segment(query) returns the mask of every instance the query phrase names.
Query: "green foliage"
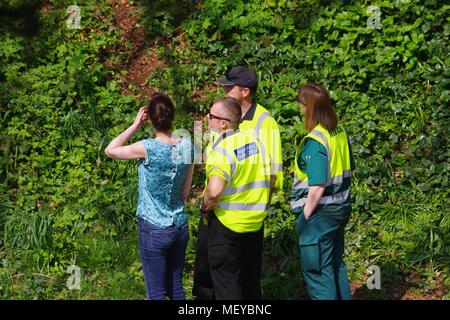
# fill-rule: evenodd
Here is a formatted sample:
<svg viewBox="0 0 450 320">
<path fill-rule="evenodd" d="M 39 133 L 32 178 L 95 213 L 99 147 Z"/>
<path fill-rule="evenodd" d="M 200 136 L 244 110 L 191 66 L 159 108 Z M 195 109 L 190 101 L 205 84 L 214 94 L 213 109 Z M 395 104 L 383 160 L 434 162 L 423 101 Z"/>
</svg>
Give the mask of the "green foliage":
<svg viewBox="0 0 450 320">
<path fill-rule="evenodd" d="M 346 260 L 351 266 L 350 277 L 360 282 L 370 264 L 381 266 L 383 281 L 395 284 L 415 270 L 420 274 L 420 292 L 433 289 L 440 274 L 446 289 L 449 282 L 450 213 L 447 205 L 449 173 L 449 122 L 450 62 L 448 6 L 436 0 L 414 1 L 271 1 L 236 1 L 208 0 L 203 1 L 134 1 L 145 13 L 143 21 L 149 36 L 160 36 L 158 52 L 166 66 L 148 80 L 148 85 L 160 88 L 174 97 L 178 111 L 177 127 L 191 129 L 196 116 L 206 111 L 215 96 L 223 94 L 215 82 L 231 65 L 244 64 L 256 70 L 259 80 L 257 100 L 270 110 L 279 124 L 282 136 L 285 173 L 285 190 L 275 195 L 265 226 L 263 289 L 266 298 L 301 299 L 307 297 L 301 276 L 295 222 L 287 201 L 293 178 L 292 162 L 299 141 L 305 134 L 295 97 L 299 84 L 315 80 L 329 88 L 339 117 L 352 138 L 357 169 L 352 190 L 353 216 L 347 228 Z M 21 22 L 13 29 L 0 26 L 0 298 L 39 299 L 143 298 L 144 290 L 137 247 L 135 212 L 137 200 L 136 163 L 110 161 L 102 154 L 106 144 L 131 122 L 140 105 L 135 97 L 123 95 L 118 74 L 106 67 L 106 61 L 123 62 L 128 59 L 119 33 L 114 26 L 110 3 L 95 0 L 88 7 L 81 0 L 82 18 L 80 30 L 65 29 L 67 7 L 75 2 L 50 0 L 47 13 L 37 15 L 39 30 L 33 37 L 20 33 Z M 191 203 L 187 209 L 190 216 L 190 238 L 186 256 L 185 288 L 190 299 L 199 209 Z M 82 291 L 73 293 L 66 288 L 66 268 L 73 263 L 83 269 Z M 367 29 L 368 6 L 374 4 L 381 9 L 381 29 Z M 33 1 L 5 1 L 0 9 L 15 9 Z M 202 186 L 204 176 L 197 171 L 193 184 Z M 144 131 L 134 139 L 148 135 Z"/>
<path fill-rule="evenodd" d="M 135 168 L 132 163 L 118 163 L 105 159 L 103 151 L 111 136 L 117 134 L 119 119 L 122 126 L 124 117 L 130 121 L 138 107 L 134 97 L 121 95 L 113 74 L 101 64 L 109 57 L 98 53 L 110 51 L 120 43 L 115 30 L 109 28 L 110 22 L 100 20 L 95 16 L 110 8 L 101 1 L 95 6 L 83 7 L 82 31 L 65 29 L 66 12 L 64 3 L 59 2 L 50 13 L 40 16 L 41 31 L 35 40 L 1 29 L 0 60 L 0 114 L 2 145 L 0 177 L 4 200 L 1 213 L 0 235 L 7 260 L 19 256 L 43 272 L 53 271 L 64 276 L 65 266 L 75 263 L 82 246 L 81 239 L 94 230 L 96 234 L 112 240 L 135 231 L 134 216 L 136 193 Z"/>
<path fill-rule="evenodd" d="M 170 37 L 173 33 L 173 28 L 180 27 L 181 23 L 185 20 L 194 9 L 195 4 L 194 0 L 139 0 L 137 1 L 144 9 L 144 18 L 146 22 L 146 29 L 149 36 L 161 36 Z"/>
<path fill-rule="evenodd" d="M 441 269 L 448 265 L 449 229 L 449 210 L 447 206 L 449 173 L 448 159 L 449 149 L 448 138 L 449 120 L 448 105 L 449 79 L 449 52 L 448 6 L 443 6 L 437 1 L 380 1 L 376 3 L 381 13 L 381 29 L 367 28 L 369 2 L 350 2 L 332 1 L 326 4 L 315 1 L 296 2 L 284 1 L 233 1 L 205 1 L 194 17 L 185 23 L 186 49 L 172 51 L 171 57 L 183 77 L 173 78 L 176 82 L 185 81 L 186 95 L 211 86 L 231 65 L 244 64 L 255 69 L 259 78 L 258 101 L 271 110 L 281 127 L 287 194 L 292 183 L 293 170 L 291 164 L 300 138 L 305 134 L 295 99 L 296 91 L 300 84 L 310 81 L 322 83 L 330 90 L 338 115 L 352 138 L 357 167 L 354 189 L 354 215 L 348 229 L 349 245 L 346 252 L 347 257 L 355 265 L 357 274 L 365 273 L 366 264 L 381 263 L 388 275 L 431 265 L 435 268 Z M 266 251 L 280 256 L 272 260 L 288 261 L 294 255 L 289 248 L 296 236 L 284 236 L 294 230 L 286 225 L 282 214 L 267 220 Z M 274 204 L 274 210 L 289 213 L 280 200 Z M 204 103 L 197 103 L 196 108 L 199 113 L 204 107 Z M 172 47 L 179 45 L 176 40 Z"/>
</svg>

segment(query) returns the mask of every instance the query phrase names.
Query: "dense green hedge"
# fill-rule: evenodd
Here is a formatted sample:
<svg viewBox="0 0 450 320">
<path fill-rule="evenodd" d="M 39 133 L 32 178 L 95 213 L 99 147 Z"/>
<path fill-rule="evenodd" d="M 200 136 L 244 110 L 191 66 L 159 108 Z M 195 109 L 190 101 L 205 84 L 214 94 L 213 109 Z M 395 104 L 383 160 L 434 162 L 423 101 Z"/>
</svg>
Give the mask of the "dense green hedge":
<svg viewBox="0 0 450 320">
<path fill-rule="evenodd" d="M 204 1 L 202 10 L 186 23 L 185 35 L 188 50 L 172 52 L 175 57 L 174 70 L 186 77 L 172 77 L 170 67 L 161 71 L 162 81 L 157 83 L 178 94 L 186 87 L 185 79 L 194 79 L 194 83 L 184 90 L 188 93 L 210 85 L 232 65 L 244 64 L 256 69 L 260 82 L 258 100 L 270 109 L 282 127 L 283 151 L 286 179 L 286 192 L 291 187 L 293 172 L 290 166 L 297 143 L 304 134 L 295 99 L 296 91 L 300 84 L 310 81 L 322 83 L 330 90 L 338 114 L 354 141 L 353 150 L 356 156 L 357 170 L 354 185 L 354 217 L 349 227 L 348 258 L 363 271 L 366 263 L 377 263 L 406 270 L 424 264 L 447 269 L 449 264 L 450 224 L 447 204 L 449 181 L 449 114 L 450 70 L 448 5 L 443 5 L 438 1 L 388 1 L 366 2 L 320 1 L 231 1 Z M 291 232 L 291 217 L 287 216 L 289 210 L 283 196 L 275 207 L 275 218 L 269 220 L 268 233 L 279 234 L 285 227 Z M 381 25 L 379 29 L 368 28 L 369 5 L 378 5 L 381 15 Z M 199 103 L 191 110 L 191 104 L 185 103 L 188 110 L 202 112 L 208 105 Z M 278 256 L 281 260 L 288 253 L 280 247 Z M 279 229 L 280 219 L 286 219 Z M 274 243 L 283 247 L 282 240 Z"/>
<path fill-rule="evenodd" d="M 126 58 L 114 53 L 125 51 L 116 29 L 111 28 L 112 18 L 111 7 L 101 0 L 82 8 L 82 30 L 66 29 L 66 8 L 73 1 L 50 1 L 50 12 L 39 15 L 40 32 L 32 37 L 7 29 L 0 30 L 0 97 L 2 157 L 0 161 L 1 193 L 0 238 L 1 256 L 9 267 L 0 277 L 0 297 L 54 297 L 54 291 L 43 291 L 53 279 L 56 291 L 64 290 L 65 280 L 59 281 L 70 264 L 79 264 L 87 274 L 95 272 L 94 261 L 80 262 L 89 250 L 94 250 L 98 241 L 113 242 L 128 236 L 128 231 L 135 230 L 134 213 L 136 202 L 136 171 L 132 162 L 113 162 L 105 157 L 103 151 L 111 136 L 118 134 L 133 119 L 136 102 L 134 97 L 122 95 L 114 73 L 102 64 L 106 61 L 120 61 Z M 14 274 L 22 275 L 23 288 L 13 292 Z M 37 281 L 31 272 L 52 275 L 46 280 Z M 107 253 L 102 264 L 110 267 L 118 261 L 111 261 L 111 253 Z M 85 259 L 100 259 L 102 252 L 95 252 Z M 90 234 L 96 235 L 98 240 L 90 238 Z"/>
<path fill-rule="evenodd" d="M 286 181 L 285 192 L 277 194 L 266 224 L 263 286 L 267 298 L 303 298 L 293 216 L 286 201 L 293 178 L 291 164 L 297 144 L 305 133 L 295 99 L 299 85 L 312 80 L 323 84 L 330 90 L 338 115 L 352 138 L 357 168 L 353 186 L 354 212 L 348 228 L 346 258 L 354 267 L 351 272 L 352 279 L 360 282 L 369 264 L 381 266 L 383 281 L 395 283 L 415 269 L 419 271 L 423 290 L 433 289 L 429 278 L 449 281 L 450 213 L 448 208 L 450 55 L 448 6 L 434 0 L 365 1 L 242 1 L 206 0 L 201 2 L 186 1 L 178 7 L 171 0 L 165 5 L 160 1 L 133 1 L 142 6 L 147 33 L 161 38 L 160 54 L 166 65 L 147 82 L 174 95 L 180 115 L 176 126 L 192 128 L 194 116 L 204 113 L 213 97 L 222 94 L 214 81 L 232 65 L 245 64 L 257 71 L 259 79 L 258 101 L 270 110 L 281 126 Z M 131 122 L 138 107 L 135 97 L 121 94 L 118 71 L 105 67 L 105 61 L 126 62 L 126 44 L 121 42 L 108 2 L 95 1 L 83 6 L 82 30 L 65 29 L 66 7 L 74 2 L 50 0 L 48 13 L 38 14 L 40 30 L 36 35 L 20 34 L 21 23 L 12 28 L 0 24 L 0 186 L 0 260 L 0 298 L 141 297 L 143 289 L 136 246 L 134 213 L 137 195 L 135 163 L 107 160 L 103 153 L 105 145 Z M 83 268 L 86 280 L 79 297 L 67 291 L 64 280 L 67 266 L 74 263 Z M 368 5 L 378 5 L 381 13 L 381 29 L 367 29 Z M 187 272 L 192 268 L 196 230 L 193 226 L 187 256 Z M 198 211 L 189 206 L 192 226 L 196 225 Z M 8 1 L 9 8 L 16 8 L 27 1 Z M 190 287 L 193 279 L 188 272 L 185 283 Z M 200 173 L 194 178 L 199 186 L 203 179 Z M 149 134 L 148 129 L 136 138 Z"/>
</svg>

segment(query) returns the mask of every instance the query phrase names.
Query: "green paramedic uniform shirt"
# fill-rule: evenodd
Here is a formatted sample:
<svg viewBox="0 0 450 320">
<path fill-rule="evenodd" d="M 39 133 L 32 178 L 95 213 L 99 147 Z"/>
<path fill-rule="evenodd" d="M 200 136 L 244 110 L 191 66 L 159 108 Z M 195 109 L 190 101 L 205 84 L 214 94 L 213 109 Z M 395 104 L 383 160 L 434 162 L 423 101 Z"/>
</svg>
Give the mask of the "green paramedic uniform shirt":
<svg viewBox="0 0 450 320">
<path fill-rule="evenodd" d="M 327 152 L 324 146 L 317 141 L 311 138 L 307 138 L 300 156 L 298 159 L 298 165 L 300 169 L 308 175 L 308 186 L 327 184 Z M 346 218 L 351 210 L 350 203 L 346 204 L 318 204 L 314 212 L 320 211 L 323 214 L 337 218 Z M 355 166 L 350 144 L 349 143 L 351 170 L 354 171 Z M 351 183 L 351 178 L 345 178 L 343 183 Z M 325 189 L 332 187 L 331 185 Z"/>
</svg>

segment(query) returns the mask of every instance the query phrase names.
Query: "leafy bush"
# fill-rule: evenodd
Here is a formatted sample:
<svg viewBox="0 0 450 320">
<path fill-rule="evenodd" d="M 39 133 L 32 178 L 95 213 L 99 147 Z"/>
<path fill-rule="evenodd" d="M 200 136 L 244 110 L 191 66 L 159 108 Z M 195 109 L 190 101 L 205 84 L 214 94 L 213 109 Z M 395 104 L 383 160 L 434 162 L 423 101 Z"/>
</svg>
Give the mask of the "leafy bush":
<svg viewBox="0 0 450 320">
<path fill-rule="evenodd" d="M 338 115 L 352 138 L 357 167 L 353 191 L 354 203 L 354 216 L 348 228 L 349 245 L 346 252 L 352 262 L 364 267 L 364 263 L 379 263 L 394 271 L 393 265 L 400 264 L 404 270 L 432 265 L 440 269 L 448 267 L 449 227 L 449 210 L 447 205 L 449 173 L 448 156 L 449 37 L 448 18 L 446 14 L 450 6 L 431 1 L 380 1 L 376 3 L 381 13 L 381 29 L 372 29 L 367 26 L 371 2 L 313 1 L 298 2 L 282 1 L 273 2 L 245 1 L 204 1 L 195 17 L 185 23 L 185 45 L 180 45 L 179 39 L 173 41 L 173 47 L 182 47 L 171 52 L 182 78 L 172 78 L 177 82 L 189 80 L 184 87 L 186 94 L 213 87 L 216 78 L 222 76 L 230 66 L 238 64 L 248 65 L 256 71 L 259 78 L 258 101 L 269 108 L 281 126 L 286 180 L 285 191 L 289 192 L 293 177 L 292 162 L 297 144 L 305 134 L 295 100 L 296 91 L 300 84 L 310 81 L 322 83 L 330 90 Z M 283 261 L 293 255 L 288 244 L 295 240 L 294 236 L 285 237 L 291 217 L 281 214 L 267 220 L 266 249 Z M 283 198 L 274 203 L 274 211 L 290 212 Z M 200 113 L 206 106 L 201 101 L 194 106 Z M 300 11 L 310 19 L 302 19 Z M 162 71 L 170 80 L 170 73 Z"/>
<path fill-rule="evenodd" d="M 378 264 L 389 281 L 394 282 L 415 269 L 422 275 L 422 286 L 442 271 L 444 283 L 448 283 L 450 214 L 447 203 L 449 174 L 448 155 L 449 103 L 449 7 L 435 0 L 415 1 L 288 1 L 241 1 L 206 0 L 202 1 L 135 1 L 145 14 L 143 19 L 148 35 L 160 37 L 158 52 L 166 65 L 146 82 L 173 95 L 180 115 L 176 126 L 191 129 L 198 115 L 206 111 L 213 97 L 223 94 L 215 82 L 231 65 L 244 64 L 256 70 L 259 80 L 258 101 L 270 110 L 280 125 L 286 182 L 284 191 L 275 196 L 266 222 L 263 285 L 265 296 L 272 298 L 306 298 L 301 279 L 293 216 L 287 200 L 293 177 L 292 163 L 298 143 L 305 134 L 295 97 L 299 85 L 311 81 L 322 83 L 330 90 L 338 115 L 352 138 L 357 169 L 353 186 L 353 215 L 347 231 L 346 260 L 355 266 L 350 273 L 353 280 L 360 280 L 369 264 Z M 82 28 L 78 30 L 65 29 L 66 9 L 73 1 L 46 1 L 46 12 L 35 11 L 39 27 L 34 35 L 24 34 L 19 21 L 15 28 L 7 28 L 0 22 L 0 261 L 0 298 L 82 298 L 141 297 L 143 292 L 134 217 L 137 200 L 136 163 L 107 160 L 103 154 L 105 145 L 130 123 L 142 102 L 121 93 L 120 73 L 106 66 L 108 61 L 124 62 L 126 47 L 113 23 L 110 2 L 94 1 L 88 6 L 82 2 Z M 191 289 L 198 210 L 190 204 L 191 225 L 185 278 L 186 290 Z M 77 263 L 85 270 L 83 291 L 78 294 L 65 289 L 66 267 Z M 381 13 L 381 28 L 367 28 L 368 6 L 376 3 Z M 32 1 L 6 1 L 0 10 L 17 8 Z M 193 180 L 198 188 L 203 182 L 203 174 L 200 169 Z M 135 139 L 152 133 L 143 131 Z"/>
</svg>

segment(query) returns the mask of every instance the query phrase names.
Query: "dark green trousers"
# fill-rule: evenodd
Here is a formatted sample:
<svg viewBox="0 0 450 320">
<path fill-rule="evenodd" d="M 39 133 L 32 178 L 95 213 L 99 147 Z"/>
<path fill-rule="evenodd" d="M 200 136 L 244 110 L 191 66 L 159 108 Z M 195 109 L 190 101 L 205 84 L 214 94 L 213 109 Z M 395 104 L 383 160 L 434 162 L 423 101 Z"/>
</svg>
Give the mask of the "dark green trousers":
<svg viewBox="0 0 450 320">
<path fill-rule="evenodd" d="M 299 238 L 300 250 L 300 257 L 304 279 L 311 299 L 316 300 L 351 300 L 351 295 L 346 268 L 342 259 L 344 251 L 344 232 L 348 219 L 335 219 L 316 211 L 307 221 L 303 213 L 299 215 L 297 222 L 297 229 Z"/>
</svg>

